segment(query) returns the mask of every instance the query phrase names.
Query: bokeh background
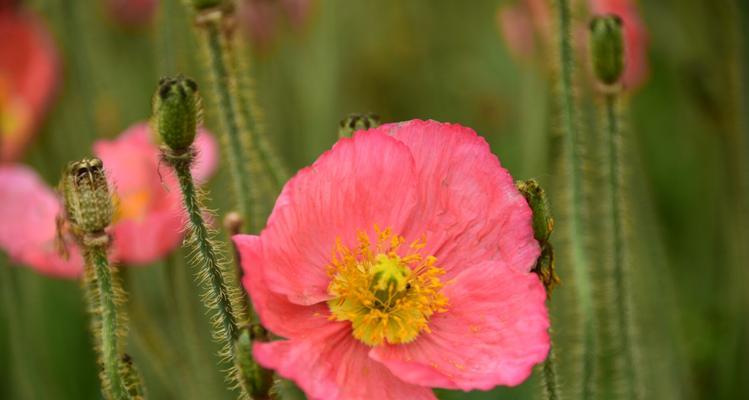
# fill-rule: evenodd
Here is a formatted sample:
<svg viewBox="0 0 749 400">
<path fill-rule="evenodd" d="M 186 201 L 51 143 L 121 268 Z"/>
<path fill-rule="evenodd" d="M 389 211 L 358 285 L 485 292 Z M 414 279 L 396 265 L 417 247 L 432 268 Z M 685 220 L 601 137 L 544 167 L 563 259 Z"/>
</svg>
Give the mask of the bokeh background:
<svg viewBox="0 0 749 400">
<path fill-rule="evenodd" d="M 648 78 L 639 89 L 627 92 L 624 113 L 632 248 L 632 286 L 641 357 L 641 370 L 648 399 L 749 399 L 749 259 L 746 206 L 748 149 L 749 3 L 741 0 L 663 0 L 638 2 L 650 39 L 647 48 Z M 535 177 L 547 188 L 558 186 L 555 160 L 560 153 L 550 54 L 539 47 L 519 56 L 510 50 L 498 22 L 498 11 L 514 1 L 380 0 L 376 1 L 310 0 L 300 15 L 286 13 L 278 1 L 252 0 L 262 11 L 248 17 L 254 32 L 250 62 L 270 138 L 292 171 L 307 165 L 336 141 L 338 122 L 350 112 L 376 112 L 385 121 L 428 118 L 471 126 L 485 138 L 516 179 Z M 66 162 L 89 155 L 93 139 L 114 137 L 132 124 L 149 118 L 151 95 L 160 76 L 183 73 L 207 84 L 191 21 L 178 0 L 162 0 L 150 18 L 123 23 L 114 1 L 28 0 L 22 7 L 38 15 L 50 30 L 61 57 L 59 85 L 52 106 L 23 160 L 53 185 Z M 11 261 L 0 251 L 0 399 L 100 399 L 95 362 L 79 283 L 47 277 Z M 123 269 L 122 276 L 130 297 L 127 308 L 131 323 L 128 347 L 143 373 L 152 399 L 220 399 L 235 396 L 224 388 L 204 314 L 182 251 L 152 266 Z M 563 390 L 574 398 L 577 380 L 573 361 L 576 348 L 575 283 L 569 266 L 560 260 L 557 266 L 563 283 L 550 300 Z M 518 399 L 539 397 L 539 380 L 536 374 L 519 387 L 472 394 L 439 392 L 442 399 Z M 579 73 L 586 137 L 592 145 L 598 142 L 596 93 Z M 226 171 L 223 167 L 210 184 L 211 204 L 222 215 L 230 208 Z M 206 102 L 206 126 L 218 131 L 213 104 Z M 594 206 L 605 188 L 590 181 L 589 201 Z M 603 167 L 592 152 L 585 167 L 594 174 Z M 584 25 L 587 13 L 576 10 L 575 18 Z M 604 238 L 591 234 L 591 248 Z"/>
</svg>

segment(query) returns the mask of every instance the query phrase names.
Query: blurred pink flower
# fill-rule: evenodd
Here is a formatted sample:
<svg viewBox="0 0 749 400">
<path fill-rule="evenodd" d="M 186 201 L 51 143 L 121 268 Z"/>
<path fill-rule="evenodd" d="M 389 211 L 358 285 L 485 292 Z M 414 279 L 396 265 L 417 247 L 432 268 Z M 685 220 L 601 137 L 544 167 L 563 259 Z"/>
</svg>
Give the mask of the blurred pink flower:
<svg viewBox="0 0 749 400">
<path fill-rule="evenodd" d="M 82 260 L 78 251 L 71 246 L 69 259 L 65 260 L 58 255 L 55 245 L 56 231 L 56 216 L 61 212 L 61 202 L 57 194 L 37 176 L 33 170 L 25 166 L 17 165 L 0 165 L 0 248 L 6 251 L 11 259 L 18 263 L 28 265 L 47 275 L 60 277 L 75 278 L 82 273 Z"/>
<path fill-rule="evenodd" d="M 545 0 L 518 0 L 500 7 L 497 14 L 497 22 L 501 33 L 513 57 L 521 61 L 525 61 L 533 56 L 537 50 L 555 44 L 550 42 L 553 38 L 553 10 Z M 638 12 L 635 0 L 588 0 L 591 15 L 608 14 L 616 14 L 622 18 L 625 31 L 625 70 L 622 81 L 625 86 L 633 89 L 641 86 L 648 77 L 647 52 L 648 39 L 646 28 Z M 583 50 L 579 43 L 585 43 L 588 37 L 583 25 L 577 23 L 572 32 L 577 49 Z M 578 0 L 573 0 L 573 5 Z"/>
<path fill-rule="evenodd" d="M 311 399 L 435 399 L 430 387 L 469 390 L 487 390 L 497 385 L 517 385 L 528 377 L 533 366 L 545 359 L 549 346 L 545 288 L 531 269 L 540 252 L 531 227 L 531 211 L 510 176 L 490 150 L 485 140 L 467 127 L 430 121 L 415 120 L 358 132 L 350 139 L 343 139 L 286 184 L 261 235 L 234 235 L 245 273 L 243 281 L 264 326 L 286 340 L 254 344 L 253 353 L 259 363 L 298 383 Z"/>
<path fill-rule="evenodd" d="M 119 261 L 129 264 L 148 264 L 163 257 L 178 246 L 183 237 L 181 194 L 175 178 L 169 168 L 160 168 L 159 153 L 158 147 L 153 141 L 149 126 L 145 123 L 139 123 L 130 127 L 115 140 L 99 140 L 94 145 L 94 152 L 103 162 L 109 178 L 116 188 L 117 213 L 111 229 L 114 238 L 113 247 L 113 256 Z M 202 129 L 195 140 L 199 154 L 193 172 L 197 183 L 205 182 L 215 170 L 217 163 L 217 145 L 213 137 Z"/>
<path fill-rule="evenodd" d="M 118 212 L 109 231 L 113 238 L 113 258 L 126 264 L 147 264 L 162 258 L 179 245 L 182 238 L 183 218 L 180 193 L 176 180 L 168 168 L 159 168 L 159 148 L 152 142 L 149 126 L 145 123 L 139 123 L 128 129 L 118 139 L 98 141 L 94 147 L 95 154 L 102 159 L 109 178 L 117 193 Z M 69 246 L 70 260 L 64 260 L 55 250 L 56 225 L 54 220 L 61 210 L 61 203 L 58 195 L 38 177 L 34 171 L 22 165 L 0 166 L 0 247 L 13 259 L 19 263 L 28 265 L 45 274 L 61 277 L 76 278 L 82 271 L 82 260 L 76 246 Z M 196 140 L 198 155 L 193 172 L 197 183 L 205 182 L 214 172 L 218 163 L 217 142 L 207 131 L 201 129 Z"/>
<path fill-rule="evenodd" d="M 0 4 L 0 79 L 0 163 L 18 160 L 40 124 L 53 95 L 58 77 L 58 58 L 50 36 L 40 21 L 34 16 L 22 10 L 16 10 L 12 5 Z"/>
<path fill-rule="evenodd" d="M 552 19 L 551 11 L 544 0 L 521 0 L 501 6 L 498 10 L 497 21 L 501 34 L 513 56 L 521 60 L 530 58 L 543 43 L 538 43 L 539 39 L 548 41 L 551 37 Z"/>
<path fill-rule="evenodd" d="M 314 2 L 313 0 L 240 0 L 238 4 L 238 18 L 240 25 L 256 48 L 263 50 L 269 47 L 278 34 L 279 24 L 285 19 L 294 31 L 305 25 L 311 13 Z"/>
<path fill-rule="evenodd" d="M 625 70 L 622 78 L 622 82 L 625 87 L 635 89 L 642 85 L 649 75 L 649 68 L 647 62 L 647 58 L 648 36 L 647 31 L 637 9 L 635 0 L 590 0 L 591 11 L 594 15 L 609 14 L 617 14 L 622 20 L 624 29 L 625 51 Z"/>
<path fill-rule="evenodd" d="M 115 20 L 121 24 L 127 26 L 141 26 L 150 23 L 153 19 L 159 4 L 158 0 L 106 0 L 108 11 Z"/>
</svg>

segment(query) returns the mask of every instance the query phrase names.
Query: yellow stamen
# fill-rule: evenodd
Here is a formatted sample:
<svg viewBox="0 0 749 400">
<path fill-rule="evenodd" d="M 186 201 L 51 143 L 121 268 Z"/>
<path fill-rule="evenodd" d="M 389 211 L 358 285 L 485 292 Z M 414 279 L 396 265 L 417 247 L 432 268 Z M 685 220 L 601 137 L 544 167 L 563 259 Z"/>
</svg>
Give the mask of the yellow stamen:
<svg viewBox="0 0 749 400">
<path fill-rule="evenodd" d="M 411 243 L 405 256 L 400 256 L 398 250 L 405 241 L 403 237 L 393 234 L 390 229 L 381 230 L 375 225 L 376 243 L 371 243 L 368 234 L 359 231 L 357 248 L 349 249 L 338 240 L 329 267 L 329 273 L 332 279 L 328 287 L 329 294 L 333 297 L 328 303 L 334 320 L 352 322 L 353 336 L 369 346 L 376 346 L 384 343 L 397 344 L 412 342 L 422 331 L 429 332 L 428 322 L 432 314 L 446 311 L 448 299 L 440 292 L 443 284 L 440 278 L 446 271 L 436 265 L 438 260 L 432 256 L 424 256 L 419 252 L 426 244 L 424 239 Z"/>
</svg>

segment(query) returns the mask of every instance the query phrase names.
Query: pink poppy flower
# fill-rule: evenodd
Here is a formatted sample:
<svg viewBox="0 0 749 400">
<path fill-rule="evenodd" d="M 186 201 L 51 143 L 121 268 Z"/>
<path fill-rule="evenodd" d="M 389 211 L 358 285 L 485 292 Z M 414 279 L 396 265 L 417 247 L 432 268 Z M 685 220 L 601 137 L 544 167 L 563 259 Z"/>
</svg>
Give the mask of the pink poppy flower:
<svg viewBox="0 0 749 400">
<path fill-rule="evenodd" d="M 497 385 L 517 385 L 528 377 L 533 366 L 545 359 L 549 346 L 546 293 L 537 276 L 530 272 L 539 254 L 539 246 L 533 237 L 530 208 L 485 141 L 469 128 L 432 121 L 415 120 L 357 132 L 352 139 L 343 139 L 286 184 L 261 235 L 234 235 L 245 273 L 243 281 L 264 326 L 285 340 L 254 344 L 253 354 L 259 363 L 296 382 L 311 399 L 435 399 L 430 387 L 467 390 L 487 390 Z"/>
<path fill-rule="evenodd" d="M 539 46 L 546 45 L 538 43 L 538 39 L 547 40 L 551 38 L 552 18 L 551 10 L 543 0 L 520 0 L 513 3 L 505 4 L 498 9 L 497 16 L 498 27 L 510 51 L 515 58 L 522 60 L 530 58 Z"/>
<path fill-rule="evenodd" d="M 102 160 L 110 180 L 115 186 L 117 194 L 117 213 L 111 229 L 114 238 L 113 245 L 113 255 L 119 261 L 130 264 L 147 264 L 160 259 L 180 244 L 183 236 L 182 228 L 183 222 L 181 195 L 176 180 L 168 168 L 160 168 L 158 145 L 154 144 L 149 126 L 144 122 L 132 126 L 114 140 L 99 140 L 94 145 L 94 154 Z M 201 130 L 195 140 L 199 155 L 193 170 L 194 176 L 198 183 L 205 182 L 214 172 L 218 162 L 216 141 L 206 131 Z"/>
<path fill-rule="evenodd" d="M 60 258 L 55 244 L 56 232 L 56 216 L 61 212 L 61 202 L 54 190 L 44 183 L 33 170 L 24 165 L 0 165 L 0 248 L 6 251 L 11 259 L 18 263 L 28 265 L 47 275 L 58 277 L 73 278 L 78 277 L 82 272 L 82 260 L 77 249 L 71 247 L 69 259 Z"/>
<path fill-rule="evenodd" d="M 622 78 L 623 85 L 628 88 L 636 88 L 642 85 L 649 75 L 649 70 L 647 62 L 647 54 L 648 38 L 647 31 L 637 9 L 635 1 L 631 0 L 590 0 L 591 11 L 594 15 L 611 14 L 617 15 L 622 19 L 624 32 L 625 56 L 625 69 Z"/>
<path fill-rule="evenodd" d="M 0 56 L 0 162 L 17 161 L 31 140 L 33 134 L 38 127 L 53 95 L 57 80 L 58 59 L 50 35 L 37 18 L 26 12 L 15 10 L 10 5 L 0 5 Z"/>
<path fill-rule="evenodd" d="M 314 2 L 310 0 L 243 0 L 238 3 L 239 7 L 237 15 L 241 25 L 254 46 L 261 50 L 266 50 L 277 36 L 279 29 L 279 23 L 286 19 L 292 29 L 296 30 L 304 26 L 310 16 Z"/>
<path fill-rule="evenodd" d="M 183 218 L 180 193 L 176 180 L 168 168 L 162 168 L 159 178 L 159 155 L 157 146 L 151 141 L 150 129 L 146 123 L 140 123 L 131 127 L 115 140 L 103 140 L 95 143 L 95 152 L 103 161 L 107 172 L 117 191 L 118 212 L 110 231 L 113 237 L 113 257 L 119 261 L 130 264 L 144 264 L 153 262 L 163 257 L 179 245 L 182 238 Z M 61 212 L 61 202 L 57 193 L 40 179 L 33 170 L 21 165 L 0 166 L 0 247 L 13 259 L 19 263 L 29 265 L 44 274 L 60 277 L 76 278 L 81 275 L 83 262 L 75 246 L 68 246 L 69 258 L 65 259 L 58 254 L 55 247 L 56 229 L 56 216 Z M 218 160 L 216 141 L 207 131 L 201 130 L 196 139 L 198 157 L 193 172 L 197 182 L 205 182 L 216 169 Z"/>
</svg>

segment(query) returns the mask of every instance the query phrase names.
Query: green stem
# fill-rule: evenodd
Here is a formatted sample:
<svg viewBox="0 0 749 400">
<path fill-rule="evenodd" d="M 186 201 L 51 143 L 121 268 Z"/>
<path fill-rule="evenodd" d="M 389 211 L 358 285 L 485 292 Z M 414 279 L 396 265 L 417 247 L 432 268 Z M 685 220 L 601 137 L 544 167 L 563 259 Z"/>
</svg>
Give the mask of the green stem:
<svg viewBox="0 0 749 400">
<path fill-rule="evenodd" d="M 582 358 L 582 399 L 594 398 L 592 383 L 594 379 L 594 359 L 595 339 L 594 335 L 595 323 L 593 313 L 592 294 L 584 236 L 584 201 L 582 175 L 582 157 L 580 151 L 577 108 L 575 103 L 573 79 L 574 75 L 574 59 L 571 41 L 571 14 L 569 0 L 557 0 L 559 53 L 560 71 L 560 93 L 558 98 L 565 146 L 565 160 L 571 193 L 571 197 L 568 202 L 568 229 L 574 276 L 577 288 L 582 317 L 583 341 Z"/>
<path fill-rule="evenodd" d="M 203 218 L 203 212 L 189 168 L 189 163 L 175 163 L 174 168 L 178 178 L 189 220 L 191 236 L 195 248 L 196 260 L 200 270 L 200 277 L 208 283 L 205 297 L 208 301 L 208 308 L 215 309 L 220 328 L 215 334 L 227 348 L 233 347 L 233 341 L 238 335 L 237 318 L 220 261 L 213 244 L 211 234 L 207 227 Z"/>
<path fill-rule="evenodd" d="M 557 380 L 556 366 L 556 362 L 553 345 L 549 348 L 549 353 L 543 365 L 543 373 L 542 377 L 543 381 L 544 399 L 547 400 L 557 400 L 561 399 L 560 391 Z"/>
<path fill-rule="evenodd" d="M 120 351 L 119 347 L 117 303 L 112 274 L 107 256 L 106 246 L 87 246 L 85 250 L 86 261 L 93 274 L 97 298 L 96 303 L 99 337 L 99 348 L 101 360 L 104 370 L 105 383 L 104 387 L 111 399 L 128 399 L 127 393 L 124 389 L 122 377 L 120 375 Z M 94 288 L 89 286 L 88 292 Z"/>
<path fill-rule="evenodd" d="M 237 72 L 239 85 L 238 95 L 242 112 L 248 127 L 249 135 L 253 148 L 257 150 L 258 160 L 271 179 L 271 183 L 273 191 L 279 191 L 288 178 L 288 172 L 265 135 L 262 119 L 262 111 L 255 94 L 255 86 L 246 57 L 245 51 L 241 51 L 245 47 L 240 43 L 235 43 L 235 68 Z M 271 194 L 275 196 L 276 192 Z"/>
<path fill-rule="evenodd" d="M 201 27 L 203 31 L 201 41 L 204 47 L 212 80 L 212 85 L 223 130 L 222 140 L 224 151 L 228 161 L 233 188 L 237 203 L 236 208 L 245 221 L 250 221 L 249 209 L 250 203 L 247 196 L 252 189 L 246 173 L 247 158 L 243 151 L 240 126 L 241 122 L 240 107 L 236 98 L 231 95 L 230 86 L 237 84 L 231 76 L 227 45 L 220 28 L 221 22 L 220 18 L 205 21 Z"/>
<path fill-rule="evenodd" d="M 625 398 L 630 399 L 640 399 L 639 383 L 635 359 L 636 345 L 633 335 L 633 326 L 629 309 L 630 297 L 628 292 L 625 233 L 623 222 L 624 210 L 621 202 L 624 194 L 622 188 L 622 170 L 621 166 L 622 154 L 621 136 L 617 111 L 617 101 L 616 94 L 607 94 L 605 100 L 607 138 L 608 148 L 610 211 L 613 248 L 613 267 L 615 311 L 619 330 L 624 362 L 623 371 L 626 377 L 626 382 L 624 382 Z"/>
<path fill-rule="evenodd" d="M 212 240 L 213 232 L 208 229 L 203 218 L 203 209 L 190 172 L 192 161 L 193 149 L 188 149 L 186 153 L 181 156 L 171 156 L 171 150 L 165 150 L 164 155 L 167 160 L 173 167 L 177 176 L 183 196 L 184 205 L 187 211 L 190 228 L 190 243 L 194 248 L 195 262 L 199 268 L 198 278 L 205 290 L 202 299 L 207 308 L 215 313 L 214 318 L 213 335 L 222 345 L 222 354 L 226 359 L 231 361 L 231 368 L 226 372 L 230 382 L 239 382 L 243 398 L 250 398 L 252 393 L 250 389 L 241 378 L 241 371 L 237 369 L 239 365 L 236 354 L 234 344 L 239 337 L 238 321 L 243 318 L 239 315 L 242 311 L 239 301 L 240 291 L 228 285 L 227 281 L 233 283 L 215 248 Z M 251 359 L 248 363 L 255 364 Z"/>
</svg>

